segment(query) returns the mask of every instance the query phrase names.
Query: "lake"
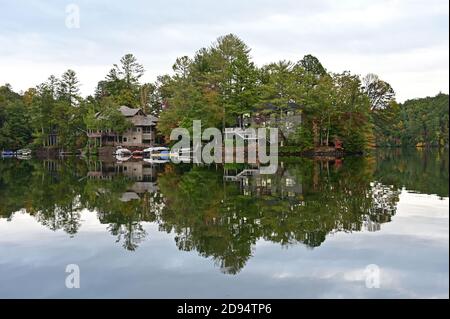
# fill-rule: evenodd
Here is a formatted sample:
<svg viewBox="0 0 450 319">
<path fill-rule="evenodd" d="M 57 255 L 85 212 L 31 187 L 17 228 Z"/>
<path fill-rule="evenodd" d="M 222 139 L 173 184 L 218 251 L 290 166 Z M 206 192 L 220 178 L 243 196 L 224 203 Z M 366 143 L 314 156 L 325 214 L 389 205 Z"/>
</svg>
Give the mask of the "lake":
<svg viewBox="0 0 450 319">
<path fill-rule="evenodd" d="M 449 150 L 377 150 L 366 157 L 348 157 L 334 161 L 291 158 L 280 159 L 277 174 L 260 176 L 244 165 L 210 166 L 195 166 L 188 164 L 149 164 L 141 161 L 117 163 L 113 158 L 104 160 L 68 158 L 61 160 L 0 159 L 0 298 L 333 298 L 449 298 Z M 79 272 L 79 288 L 67 288 L 68 265 L 77 265 Z"/>
</svg>

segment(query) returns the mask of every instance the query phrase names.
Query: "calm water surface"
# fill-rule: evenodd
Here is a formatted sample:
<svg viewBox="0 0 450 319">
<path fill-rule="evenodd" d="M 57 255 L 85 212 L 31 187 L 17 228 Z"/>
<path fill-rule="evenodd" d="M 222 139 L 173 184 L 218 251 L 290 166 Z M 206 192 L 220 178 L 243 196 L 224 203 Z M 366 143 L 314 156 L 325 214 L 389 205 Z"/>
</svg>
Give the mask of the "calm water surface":
<svg viewBox="0 0 450 319">
<path fill-rule="evenodd" d="M 255 175 L 244 166 L 208 167 L 164 164 L 152 165 L 141 162 L 126 162 L 74 159 L 47 161 L 6 159 L 0 161 L 0 297 L 125 298 L 263 297 L 268 298 L 419 298 L 449 298 L 449 160 L 447 151 L 394 151 L 378 152 L 364 158 L 349 157 L 337 162 L 283 159 L 275 175 Z M 80 268 L 80 289 L 67 289 L 65 285 L 67 264 L 77 264 Z M 379 288 L 367 288 L 368 265 L 375 265 L 379 271 Z"/>
</svg>

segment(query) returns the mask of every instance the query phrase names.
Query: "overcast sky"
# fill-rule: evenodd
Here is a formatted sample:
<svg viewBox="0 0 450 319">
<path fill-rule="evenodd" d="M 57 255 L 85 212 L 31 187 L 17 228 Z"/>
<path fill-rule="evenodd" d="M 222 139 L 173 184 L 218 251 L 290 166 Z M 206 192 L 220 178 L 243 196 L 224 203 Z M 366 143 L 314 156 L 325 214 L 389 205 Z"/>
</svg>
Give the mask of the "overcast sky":
<svg viewBox="0 0 450 319">
<path fill-rule="evenodd" d="M 211 0 L 119 1 L 74 1 L 0 0 L 0 84 L 10 83 L 16 91 L 23 90 L 41 83 L 51 74 L 59 75 L 70 67 L 76 71 L 82 84 L 82 95 L 92 94 L 96 84 L 125 53 L 134 53 L 146 69 L 143 81 L 154 81 L 157 75 L 169 73 L 176 57 L 184 55 L 192 56 L 199 48 L 208 46 L 219 36 L 234 32 L 252 48 L 251 55 L 258 66 L 283 59 L 299 60 L 306 54 L 316 55 L 329 71 L 338 72 L 346 70 L 359 74 L 376 73 L 395 88 L 399 102 L 411 98 L 427 96 L 449 91 L 449 7 L 448 0 L 312 1 L 286 0 L 282 1 L 252 0 L 215 1 Z M 79 28 L 67 28 L 66 21 L 73 22 L 65 11 L 69 4 L 77 5 L 80 13 Z"/>
</svg>

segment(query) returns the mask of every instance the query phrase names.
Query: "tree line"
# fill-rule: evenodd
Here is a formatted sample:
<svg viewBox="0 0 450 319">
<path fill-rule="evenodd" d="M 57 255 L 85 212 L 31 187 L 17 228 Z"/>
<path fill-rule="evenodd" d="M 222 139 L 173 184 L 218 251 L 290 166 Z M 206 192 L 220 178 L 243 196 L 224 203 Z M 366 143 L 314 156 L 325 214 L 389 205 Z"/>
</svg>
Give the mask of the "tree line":
<svg viewBox="0 0 450 319">
<path fill-rule="evenodd" d="M 381 109 L 374 114 L 375 130 L 375 135 L 377 138 L 377 144 L 381 146 L 399 146 L 404 145 L 427 146 L 449 146 L 449 95 L 440 93 L 434 97 L 421 98 L 408 100 L 400 104 L 393 102 L 390 107 Z"/>
<path fill-rule="evenodd" d="M 215 127 L 222 128 L 236 125 L 246 114 L 258 113 L 281 117 L 289 102 L 299 106 L 303 115 L 302 124 L 295 127 L 293 133 L 284 137 L 284 144 L 304 149 L 330 145 L 334 138 L 339 138 L 347 150 L 360 151 L 372 146 L 426 145 L 439 146 L 448 145 L 448 95 L 444 94 L 397 104 L 392 86 L 373 74 L 361 77 L 347 71 L 340 73 L 329 72 L 315 56 L 307 55 L 298 61 L 283 60 L 258 67 L 252 60 L 249 47 L 237 36 L 230 34 L 219 38 L 210 46 L 197 51 L 193 57 L 184 56 L 176 59 L 172 74 L 160 75 L 154 83 L 142 83 L 141 79 L 145 71 L 134 55 L 126 54 L 120 60 L 98 84 L 94 93 L 84 98 L 79 94 L 80 83 L 74 70 L 67 70 L 58 78 L 52 75 L 44 83 L 20 93 L 14 92 L 8 84 L 0 87 L 0 148 L 43 147 L 53 147 L 62 150 L 74 150 L 84 148 L 87 143 L 86 131 L 92 129 L 110 129 L 119 133 L 129 129 L 129 124 L 121 115 L 118 109 L 120 105 L 140 107 L 146 112 L 161 117 L 157 128 L 161 135 L 168 137 L 174 127 L 192 128 L 192 120 L 202 120 L 203 127 Z M 269 110 L 266 105 L 277 105 L 277 111 Z M 102 117 L 95 116 L 101 111 Z M 54 135 L 56 139 L 48 138 Z"/>
</svg>

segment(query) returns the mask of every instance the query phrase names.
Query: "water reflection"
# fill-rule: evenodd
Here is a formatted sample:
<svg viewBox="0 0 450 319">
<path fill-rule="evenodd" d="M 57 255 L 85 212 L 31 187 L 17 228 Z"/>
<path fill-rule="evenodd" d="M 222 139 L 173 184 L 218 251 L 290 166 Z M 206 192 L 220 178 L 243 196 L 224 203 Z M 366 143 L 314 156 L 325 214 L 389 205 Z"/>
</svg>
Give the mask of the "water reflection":
<svg viewBox="0 0 450 319">
<path fill-rule="evenodd" d="M 252 250 L 259 238 L 285 246 L 302 244 L 312 248 L 320 246 L 329 234 L 337 232 L 377 231 L 395 215 L 401 188 L 448 197 L 448 152 L 410 152 L 399 156 L 399 150 L 388 152 L 378 152 L 369 157 L 359 158 L 352 157 L 339 161 L 315 161 L 304 159 L 286 159 L 281 161 L 275 175 L 261 175 L 250 167 L 235 165 L 208 167 L 137 162 L 117 162 L 113 160 L 78 160 L 73 158 L 64 160 L 28 161 L 6 160 L 0 162 L 0 216 L 11 220 L 17 211 L 24 210 L 51 230 L 63 230 L 70 236 L 76 236 L 81 224 L 81 212 L 85 209 L 96 212 L 99 220 L 126 250 L 135 251 L 143 240 L 151 240 L 143 227 L 144 222 L 156 223 L 160 231 L 175 234 L 175 244 L 181 251 L 197 251 L 201 256 L 212 258 L 224 273 L 237 274 L 252 256 Z"/>
</svg>

